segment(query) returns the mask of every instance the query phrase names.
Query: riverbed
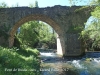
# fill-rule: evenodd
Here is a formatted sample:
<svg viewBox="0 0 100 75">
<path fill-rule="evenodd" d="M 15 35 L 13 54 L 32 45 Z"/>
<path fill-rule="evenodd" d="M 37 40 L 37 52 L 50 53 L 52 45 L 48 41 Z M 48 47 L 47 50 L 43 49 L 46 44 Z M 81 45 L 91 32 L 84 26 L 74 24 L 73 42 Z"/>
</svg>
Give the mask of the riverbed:
<svg viewBox="0 0 100 75">
<path fill-rule="evenodd" d="M 40 72 L 41 70 L 41 75 L 100 75 L 100 53 L 98 52 L 86 52 L 86 54 L 84 56 L 80 57 L 70 57 L 64 58 L 51 51 L 50 52 L 46 51 L 48 52 L 44 51 L 46 52 L 40 52 L 41 58 L 41 65 Z"/>
</svg>

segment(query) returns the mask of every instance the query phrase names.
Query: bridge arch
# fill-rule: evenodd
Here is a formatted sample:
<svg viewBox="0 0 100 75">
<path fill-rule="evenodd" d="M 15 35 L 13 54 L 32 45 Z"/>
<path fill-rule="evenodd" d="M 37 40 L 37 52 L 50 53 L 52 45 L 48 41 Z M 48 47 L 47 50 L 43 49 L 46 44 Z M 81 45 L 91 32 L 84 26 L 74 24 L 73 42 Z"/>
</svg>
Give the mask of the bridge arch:
<svg viewBox="0 0 100 75">
<path fill-rule="evenodd" d="M 56 22 L 47 16 L 38 14 L 33 14 L 35 15 L 31 14 L 33 15 L 29 15 L 22 18 L 14 24 L 14 25 L 9 32 L 9 36 L 10 35 L 8 40 L 9 44 L 9 47 L 12 47 L 14 43 L 14 35 L 19 27 L 26 22 L 35 20 L 39 20 L 47 23 L 48 24 L 56 31 L 57 35 L 57 53 L 61 55 L 64 55 L 65 51 L 65 47 L 64 49 L 65 45 L 64 47 L 65 44 L 64 39 L 64 35 L 63 37 L 64 33 L 63 31 Z"/>
</svg>

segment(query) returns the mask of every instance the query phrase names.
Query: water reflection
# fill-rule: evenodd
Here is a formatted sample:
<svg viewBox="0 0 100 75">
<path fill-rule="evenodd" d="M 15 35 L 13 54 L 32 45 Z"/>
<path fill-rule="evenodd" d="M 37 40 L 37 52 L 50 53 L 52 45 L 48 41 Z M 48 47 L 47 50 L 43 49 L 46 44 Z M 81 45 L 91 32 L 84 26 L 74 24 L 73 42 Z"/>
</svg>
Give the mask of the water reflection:
<svg viewBox="0 0 100 75">
<path fill-rule="evenodd" d="M 47 53 L 43 52 L 41 54 L 41 69 L 42 67 L 41 71 L 42 75 L 100 75 L 100 53 L 88 53 L 84 56 L 83 57 L 75 58 L 73 57 L 72 59 L 71 57 L 67 58 L 63 58 L 59 57 L 56 53 L 51 52 Z M 44 70 L 45 69 L 47 70 Z"/>
</svg>

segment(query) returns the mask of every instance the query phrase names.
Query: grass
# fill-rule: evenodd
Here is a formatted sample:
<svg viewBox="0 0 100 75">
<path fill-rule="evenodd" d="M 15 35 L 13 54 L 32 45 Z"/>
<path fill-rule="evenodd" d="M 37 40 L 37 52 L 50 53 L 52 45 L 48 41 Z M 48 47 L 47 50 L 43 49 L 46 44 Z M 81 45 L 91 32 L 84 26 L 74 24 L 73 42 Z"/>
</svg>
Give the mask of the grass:
<svg viewBox="0 0 100 75">
<path fill-rule="evenodd" d="M 35 49 L 29 48 L 23 49 L 25 48 L 21 49 L 18 49 L 14 47 L 15 48 L 5 48 L 0 46 L 0 75 L 40 75 L 40 71 L 39 70 L 40 66 L 39 57 L 38 58 L 39 51 Z"/>
</svg>

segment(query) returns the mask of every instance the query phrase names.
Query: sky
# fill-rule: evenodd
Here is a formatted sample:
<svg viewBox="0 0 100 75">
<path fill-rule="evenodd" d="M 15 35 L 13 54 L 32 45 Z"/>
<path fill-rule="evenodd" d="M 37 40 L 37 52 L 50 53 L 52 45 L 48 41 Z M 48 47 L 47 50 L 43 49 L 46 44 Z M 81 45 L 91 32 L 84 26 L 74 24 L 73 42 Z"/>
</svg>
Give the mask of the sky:
<svg viewBox="0 0 100 75">
<path fill-rule="evenodd" d="M 41 7 L 51 7 L 55 5 L 69 6 L 71 6 L 70 1 L 69 0 L 0 0 L 0 4 L 1 2 L 5 2 L 9 7 L 13 6 L 17 4 L 20 6 L 29 6 L 29 4 L 34 4 L 36 2 L 34 1 L 38 1 L 38 6 Z M 89 4 L 90 0 L 78 0 L 78 4 L 77 2 L 72 3 L 77 5 L 79 6 L 80 5 L 85 5 Z M 72 0 L 75 1 L 77 0 Z"/>
</svg>

